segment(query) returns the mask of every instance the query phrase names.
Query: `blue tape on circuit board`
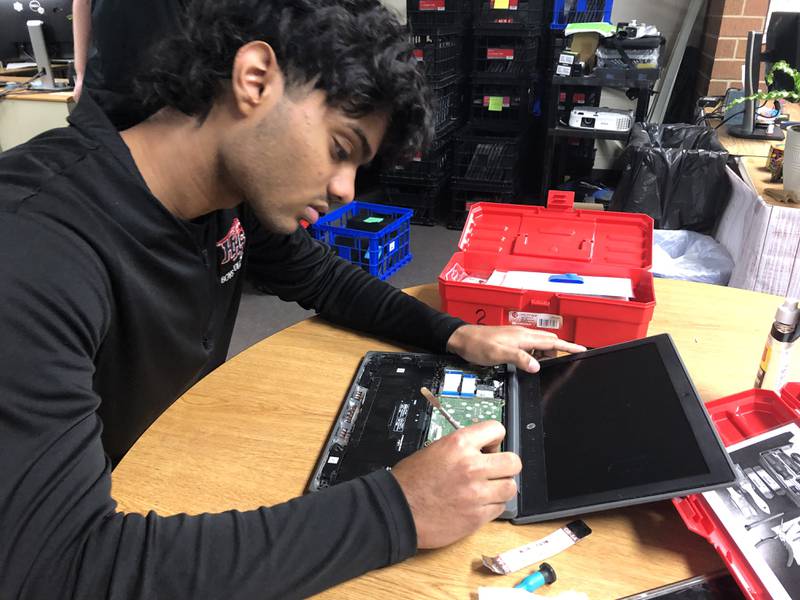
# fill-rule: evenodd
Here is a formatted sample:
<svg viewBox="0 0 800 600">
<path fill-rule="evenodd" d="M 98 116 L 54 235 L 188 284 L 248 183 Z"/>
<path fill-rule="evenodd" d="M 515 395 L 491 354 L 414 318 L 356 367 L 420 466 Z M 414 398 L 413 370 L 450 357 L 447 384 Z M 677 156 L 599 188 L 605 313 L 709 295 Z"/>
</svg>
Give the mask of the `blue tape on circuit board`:
<svg viewBox="0 0 800 600">
<path fill-rule="evenodd" d="M 477 381 L 478 379 L 476 375 L 470 374 L 465 374 L 462 379 L 460 395 L 463 398 L 474 398 L 476 395 Z"/>
<path fill-rule="evenodd" d="M 446 370 L 444 376 L 441 394 L 453 395 L 458 396 L 461 385 L 463 373 L 462 371 Z"/>
</svg>

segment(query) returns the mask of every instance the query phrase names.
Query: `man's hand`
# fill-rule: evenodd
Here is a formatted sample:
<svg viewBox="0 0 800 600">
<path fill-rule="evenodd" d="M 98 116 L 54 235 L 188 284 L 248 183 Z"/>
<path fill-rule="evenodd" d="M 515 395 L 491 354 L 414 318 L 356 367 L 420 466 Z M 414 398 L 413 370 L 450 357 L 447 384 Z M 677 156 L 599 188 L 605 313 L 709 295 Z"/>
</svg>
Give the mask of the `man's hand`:
<svg viewBox="0 0 800 600">
<path fill-rule="evenodd" d="M 470 363 L 488 366 L 504 363 L 510 363 L 527 372 L 535 373 L 539 371 L 540 366 L 534 355 L 549 357 L 555 356 L 558 351 L 573 353 L 585 351 L 586 347 L 562 340 L 552 333 L 518 326 L 493 326 L 463 325 L 452 334 L 447 343 L 447 350 L 459 355 Z"/>
<path fill-rule="evenodd" d="M 498 451 L 506 430 L 498 421 L 490 420 L 457 430 L 399 462 L 392 471 L 403 491 L 410 506 L 416 528 L 419 548 L 436 548 L 450 544 L 472 533 L 485 523 L 498 517 L 504 511 L 505 502 L 516 495 L 517 487 L 513 477 L 521 471 L 521 461 L 515 453 Z"/>
</svg>

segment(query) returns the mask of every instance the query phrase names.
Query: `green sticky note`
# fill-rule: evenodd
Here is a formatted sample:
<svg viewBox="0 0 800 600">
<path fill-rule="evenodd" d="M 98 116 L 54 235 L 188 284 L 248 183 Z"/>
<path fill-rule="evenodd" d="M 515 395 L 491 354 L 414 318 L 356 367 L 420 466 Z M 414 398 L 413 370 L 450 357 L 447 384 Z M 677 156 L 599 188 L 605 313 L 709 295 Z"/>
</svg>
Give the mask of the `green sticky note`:
<svg viewBox="0 0 800 600">
<path fill-rule="evenodd" d="M 490 96 L 489 98 L 488 111 L 497 112 L 501 112 L 503 109 L 503 97 L 494 96 Z"/>
<path fill-rule="evenodd" d="M 364 222 L 369 224 L 382 222 L 384 219 L 380 217 L 373 216 L 365 219 Z"/>
</svg>

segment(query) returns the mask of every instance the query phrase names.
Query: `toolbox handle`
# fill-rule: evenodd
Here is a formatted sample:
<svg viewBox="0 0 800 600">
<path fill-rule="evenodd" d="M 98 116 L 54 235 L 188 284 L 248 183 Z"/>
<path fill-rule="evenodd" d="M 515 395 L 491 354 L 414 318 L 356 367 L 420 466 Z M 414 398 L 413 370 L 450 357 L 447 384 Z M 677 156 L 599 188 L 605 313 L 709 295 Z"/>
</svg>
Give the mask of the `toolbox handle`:
<svg viewBox="0 0 800 600">
<path fill-rule="evenodd" d="M 575 196 L 574 192 L 555 190 L 548 191 L 547 208 L 551 210 L 555 210 L 568 211 L 573 209 Z"/>
</svg>

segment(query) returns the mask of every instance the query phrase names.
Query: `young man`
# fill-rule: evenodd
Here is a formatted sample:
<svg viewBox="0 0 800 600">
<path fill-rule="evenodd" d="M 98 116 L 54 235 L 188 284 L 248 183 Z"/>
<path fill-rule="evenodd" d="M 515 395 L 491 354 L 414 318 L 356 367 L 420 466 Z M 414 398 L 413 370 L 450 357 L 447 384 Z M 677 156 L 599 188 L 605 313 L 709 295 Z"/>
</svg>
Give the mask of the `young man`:
<svg viewBox="0 0 800 600">
<path fill-rule="evenodd" d="M 532 351 L 579 351 L 580 347 L 521 328 L 476 327 L 437 312 L 336 257 L 297 226 L 301 218 L 314 222 L 335 200 L 352 201 L 355 171 L 380 149 L 389 157 L 409 154 L 427 137 L 430 118 L 425 89 L 401 27 L 376 0 L 207 0 L 190 11 L 186 33 L 169 44 L 145 82 L 148 104 L 166 106 L 142 124 L 118 133 L 90 98 L 82 99 L 71 118 L 72 127 L 51 132 L 0 156 L 0 538 L 0 598 L 287 598 L 307 596 L 349 578 L 457 540 L 499 515 L 521 467 L 518 456 L 497 451 L 505 431 L 497 421 L 461 429 L 387 470 L 270 508 L 212 515 L 159 517 L 117 513 L 110 494 L 111 470 L 141 434 L 181 393 L 224 360 L 239 300 L 244 268 L 283 298 L 313 308 L 330 320 L 438 352 L 449 350 L 480 364 L 512 362 L 524 369 L 538 370 Z"/>
</svg>

